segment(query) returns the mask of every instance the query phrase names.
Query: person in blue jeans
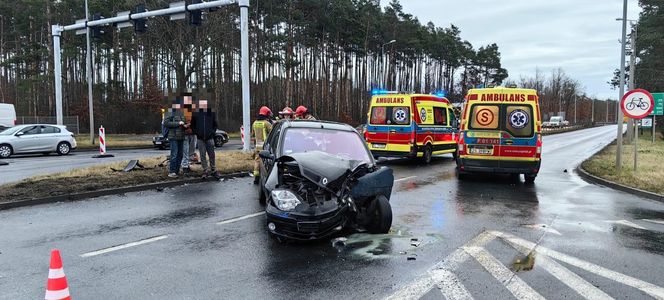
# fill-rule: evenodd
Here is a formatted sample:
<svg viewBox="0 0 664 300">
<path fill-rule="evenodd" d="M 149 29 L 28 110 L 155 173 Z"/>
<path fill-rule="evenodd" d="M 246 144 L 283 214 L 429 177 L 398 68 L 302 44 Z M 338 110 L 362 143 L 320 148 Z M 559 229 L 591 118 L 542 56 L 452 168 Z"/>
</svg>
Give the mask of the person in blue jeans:
<svg viewBox="0 0 664 300">
<path fill-rule="evenodd" d="M 168 177 L 173 178 L 177 178 L 180 171 L 180 167 L 182 162 L 183 156 L 184 132 L 188 124 L 186 124 L 182 109 L 182 105 L 179 103 L 174 103 L 169 116 L 165 117 L 163 123 L 164 127 L 168 128 L 168 137 L 170 145 L 170 151 L 169 172 Z"/>
<path fill-rule="evenodd" d="M 197 142 L 200 154 L 201 162 L 204 171 L 203 178 L 213 176 L 218 179 L 221 177 L 216 168 L 216 164 L 215 145 L 214 140 L 216 131 L 218 127 L 216 115 L 208 106 L 207 100 L 199 100 L 199 111 L 193 114 L 191 125 L 194 133 L 197 136 L 198 142 Z M 206 158 L 206 154 L 209 159 L 209 169 L 208 166 L 208 161 Z"/>
</svg>

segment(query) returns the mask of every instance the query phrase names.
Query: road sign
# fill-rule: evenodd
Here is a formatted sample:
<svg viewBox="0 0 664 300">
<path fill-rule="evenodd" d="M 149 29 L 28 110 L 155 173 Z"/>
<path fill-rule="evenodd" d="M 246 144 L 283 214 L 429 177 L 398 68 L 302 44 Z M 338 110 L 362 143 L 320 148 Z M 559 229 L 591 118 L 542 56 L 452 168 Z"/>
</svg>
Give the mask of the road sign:
<svg viewBox="0 0 664 300">
<path fill-rule="evenodd" d="M 651 115 L 659 116 L 664 115 L 664 93 L 653 93 L 654 100 L 655 102 L 655 106 Z"/>
<path fill-rule="evenodd" d="M 641 120 L 641 127 L 646 128 L 651 128 L 653 123 L 653 122 L 652 118 L 645 118 Z"/>
<path fill-rule="evenodd" d="M 654 100 L 653 95 L 647 91 L 642 89 L 635 89 L 625 94 L 621 100 L 620 105 L 623 112 L 627 117 L 634 119 L 641 119 L 649 115 L 653 111 L 655 103 Z"/>
</svg>

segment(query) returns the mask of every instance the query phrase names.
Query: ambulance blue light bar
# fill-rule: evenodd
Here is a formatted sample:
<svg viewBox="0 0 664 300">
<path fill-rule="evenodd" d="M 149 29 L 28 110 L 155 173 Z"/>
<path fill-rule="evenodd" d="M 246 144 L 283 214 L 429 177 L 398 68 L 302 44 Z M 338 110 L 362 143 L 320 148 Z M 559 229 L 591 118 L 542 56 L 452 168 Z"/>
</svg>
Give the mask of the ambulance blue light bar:
<svg viewBox="0 0 664 300">
<path fill-rule="evenodd" d="M 447 91 L 443 90 L 438 90 L 440 91 L 436 91 L 432 93 L 434 95 L 438 97 L 443 98 L 447 97 Z"/>
<path fill-rule="evenodd" d="M 391 91 L 383 89 L 372 89 L 371 91 L 371 95 L 374 96 L 379 95 L 394 94 L 398 94 L 398 92 L 396 91 Z"/>
</svg>

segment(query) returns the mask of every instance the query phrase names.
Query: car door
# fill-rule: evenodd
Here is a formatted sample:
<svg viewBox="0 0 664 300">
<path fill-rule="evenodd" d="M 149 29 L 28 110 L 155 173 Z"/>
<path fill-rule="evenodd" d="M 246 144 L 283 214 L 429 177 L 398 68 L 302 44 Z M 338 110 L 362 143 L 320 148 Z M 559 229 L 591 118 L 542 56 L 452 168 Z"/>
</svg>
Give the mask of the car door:
<svg viewBox="0 0 664 300">
<path fill-rule="evenodd" d="M 279 141 L 279 137 L 281 133 L 283 123 L 279 122 L 274 125 L 272 130 L 269 134 L 265 142 L 263 149 L 269 151 L 273 155 L 276 160 L 277 157 L 277 152 Z M 274 159 L 261 158 L 260 170 L 260 174 L 261 179 L 264 183 L 267 178 L 272 170 L 274 163 Z"/>
<path fill-rule="evenodd" d="M 61 138 L 61 129 L 54 126 L 41 126 L 41 134 L 38 135 L 38 139 L 40 142 L 40 149 L 44 151 L 55 151 L 59 142 Z"/>
<path fill-rule="evenodd" d="M 503 105 L 504 124 L 502 133 L 503 137 L 501 141 L 501 161 L 507 162 L 510 161 L 530 161 L 535 159 L 537 149 L 537 136 L 535 132 L 534 110 L 532 105 L 517 104 L 511 105 Z"/>
<path fill-rule="evenodd" d="M 39 150 L 37 148 L 38 144 L 37 136 L 41 133 L 41 126 L 28 126 L 21 130 L 16 134 L 16 138 L 12 145 L 15 153 L 35 152 Z"/>
<path fill-rule="evenodd" d="M 500 105 L 491 103 L 475 103 L 470 106 L 468 114 L 468 129 L 464 133 L 464 139 L 466 142 L 468 155 L 472 156 L 477 159 L 482 159 L 488 162 L 484 165 L 497 168 L 500 167 L 500 151 L 502 137 L 500 129 Z"/>
</svg>

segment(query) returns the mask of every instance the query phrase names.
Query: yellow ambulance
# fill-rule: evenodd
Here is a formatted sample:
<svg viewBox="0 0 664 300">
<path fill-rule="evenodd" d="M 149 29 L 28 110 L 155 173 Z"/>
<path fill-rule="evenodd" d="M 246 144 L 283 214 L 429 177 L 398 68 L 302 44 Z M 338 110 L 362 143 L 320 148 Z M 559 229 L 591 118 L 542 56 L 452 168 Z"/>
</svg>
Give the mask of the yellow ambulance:
<svg viewBox="0 0 664 300">
<path fill-rule="evenodd" d="M 540 169 L 542 145 L 541 124 L 541 116 L 537 92 L 531 89 L 497 87 L 493 88 L 472 89 L 467 93 L 466 100 L 462 114 L 458 145 L 457 172 L 460 179 L 471 173 L 486 173 L 509 174 L 516 177 L 523 173 L 526 183 L 533 183 Z"/>
</svg>

